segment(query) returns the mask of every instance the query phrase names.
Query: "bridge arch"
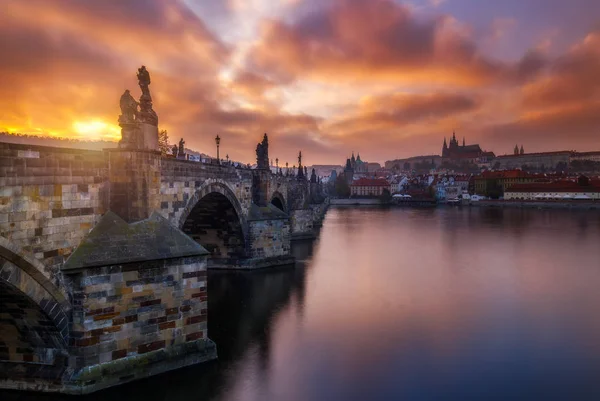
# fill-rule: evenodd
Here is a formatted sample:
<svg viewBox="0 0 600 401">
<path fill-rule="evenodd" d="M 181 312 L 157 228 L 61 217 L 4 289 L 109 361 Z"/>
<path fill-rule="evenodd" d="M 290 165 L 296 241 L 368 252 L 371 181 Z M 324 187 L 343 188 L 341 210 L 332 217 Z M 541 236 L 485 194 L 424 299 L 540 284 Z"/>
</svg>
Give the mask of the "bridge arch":
<svg viewBox="0 0 600 401">
<path fill-rule="evenodd" d="M 279 191 L 275 191 L 272 196 L 271 199 L 270 203 L 274 205 L 274 206 L 287 213 L 287 206 L 285 198 Z"/>
<path fill-rule="evenodd" d="M 239 201 L 235 194 L 225 182 L 217 180 L 215 181 L 207 182 L 198 188 L 187 204 L 180 217 L 178 225 L 183 231 L 204 247 L 211 253 L 210 264 L 215 265 L 233 264 L 249 255 L 249 229 L 245 214 Z"/>
<path fill-rule="evenodd" d="M 44 275 L 44 267 L 42 263 L 32 257 L 28 256 L 6 238 L 0 236 L 0 310 L 11 317 L 0 321 L 0 342 L 4 343 L 8 352 L 0 354 L 0 360 L 7 360 L 19 362 L 35 362 L 47 364 L 53 364 L 57 356 L 65 357 L 68 340 L 68 314 L 71 308 L 63 292 Z"/>
</svg>

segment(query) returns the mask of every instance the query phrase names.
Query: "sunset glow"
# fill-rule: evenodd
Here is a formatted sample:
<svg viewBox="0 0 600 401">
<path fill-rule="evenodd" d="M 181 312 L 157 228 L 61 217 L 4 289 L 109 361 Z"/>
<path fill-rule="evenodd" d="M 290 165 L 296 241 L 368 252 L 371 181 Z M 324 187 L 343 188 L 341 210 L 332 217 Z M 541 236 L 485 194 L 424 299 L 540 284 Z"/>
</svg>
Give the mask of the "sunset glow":
<svg viewBox="0 0 600 401">
<path fill-rule="evenodd" d="M 532 151 L 548 151 L 565 148 L 580 150 L 600 148 L 600 2 L 592 0 L 543 0 L 494 2 L 463 0 L 431 1 L 370 0 L 218 1 L 150 0 L 142 2 L 94 2 L 66 0 L 1 1 L 0 33 L 4 39 L 0 45 L 0 110 L 0 131 L 90 139 L 119 140 L 119 97 L 126 88 L 139 98 L 135 69 L 145 64 L 152 75 L 151 91 L 161 130 L 167 127 L 173 142 L 183 136 L 191 149 L 214 154 L 213 137 L 218 133 L 223 138 L 222 149 L 234 159 L 252 162 L 254 149 L 263 132 L 269 132 L 273 156 L 292 163 L 301 148 L 307 163 L 342 163 L 352 150 L 360 150 L 366 159 L 376 161 L 425 154 L 439 154 L 441 143 L 455 129 L 458 136 L 499 154 L 510 153 L 516 141 Z"/>
<path fill-rule="evenodd" d="M 121 136 L 119 127 L 115 125 L 110 125 L 101 121 L 96 120 L 94 121 L 83 122 L 79 121 L 74 122 L 72 126 L 75 133 L 79 135 L 81 139 L 92 140 L 98 140 L 102 139 L 109 140 L 119 140 Z"/>
</svg>

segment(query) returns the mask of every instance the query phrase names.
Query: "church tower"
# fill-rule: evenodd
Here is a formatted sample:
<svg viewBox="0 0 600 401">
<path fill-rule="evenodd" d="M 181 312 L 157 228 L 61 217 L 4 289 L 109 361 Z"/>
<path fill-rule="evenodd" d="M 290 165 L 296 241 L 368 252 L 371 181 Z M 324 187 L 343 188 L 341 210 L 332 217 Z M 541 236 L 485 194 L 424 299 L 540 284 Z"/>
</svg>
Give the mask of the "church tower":
<svg viewBox="0 0 600 401">
<path fill-rule="evenodd" d="M 458 142 L 455 135 L 455 133 L 453 130 L 453 135 L 451 140 L 450 143 L 449 148 L 450 150 L 454 149 L 458 147 Z"/>
<path fill-rule="evenodd" d="M 517 143 L 514 148 L 514 155 L 519 155 L 519 149 Z"/>
<path fill-rule="evenodd" d="M 524 155 L 524 149 L 522 144 L 520 150 L 520 155 Z"/>
<path fill-rule="evenodd" d="M 444 139 L 442 151 L 442 157 L 446 157 L 447 156 L 448 148 L 446 138 L 445 136 Z"/>
</svg>

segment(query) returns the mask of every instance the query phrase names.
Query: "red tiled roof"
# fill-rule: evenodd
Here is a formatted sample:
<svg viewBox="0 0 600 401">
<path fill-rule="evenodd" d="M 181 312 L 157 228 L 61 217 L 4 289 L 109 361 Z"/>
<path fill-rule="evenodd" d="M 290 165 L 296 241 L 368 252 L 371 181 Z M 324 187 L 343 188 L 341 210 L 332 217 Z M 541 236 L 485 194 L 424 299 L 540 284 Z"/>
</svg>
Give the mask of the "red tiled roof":
<svg viewBox="0 0 600 401">
<path fill-rule="evenodd" d="M 506 190 L 506 192 L 589 192 L 600 192 L 600 185 L 596 185 L 593 181 L 588 186 L 580 186 L 577 182 L 569 181 L 556 181 L 546 183 L 540 182 L 517 184 L 513 185 Z"/>
<path fill-rule="evenodd" d="M 390 184 L 387 180 L 383 179 L 375 178 L 377 179 L 365 178 L 364 177 L 352 182 L 351 186 L 357 187 L 358 186 L 383 186 L 388 187 L 391 185 Z"/>
<path fill-rule="evenodd" d="M 476 178 L 493 179 L 502 178 L 544 178 L 544 175 L 540 174 L 534 174 L 530 173 L 520 170 L 502 170 L 500 171 L 483 171 L 480 175 L 475 177 Z"/>
</svg>

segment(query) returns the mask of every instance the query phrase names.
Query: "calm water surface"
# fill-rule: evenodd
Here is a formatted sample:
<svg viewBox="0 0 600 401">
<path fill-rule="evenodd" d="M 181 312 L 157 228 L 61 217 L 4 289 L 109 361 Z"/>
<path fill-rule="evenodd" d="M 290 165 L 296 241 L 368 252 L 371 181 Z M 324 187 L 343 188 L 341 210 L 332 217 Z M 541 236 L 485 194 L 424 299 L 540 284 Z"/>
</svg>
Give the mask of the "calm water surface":
<svg viewBox="0 0 600 401">
<path fill-rule="evenodd" d="M 217 343 L 220 359 L 207 365 L 185 369 L 92 395 L 86 399 L 255 401 L 368 400 L 600 400 L 600 214 L 581 212 L 529 210 L 492 210 L 469 208 L 424 210 L 378 209 L 330 209 L 318 240 L 294 245 L 294 252 L 299 261 L 295 268 L 251 273 L 212 273 L 209 277 L 209 336 Z"/>
</svg>

